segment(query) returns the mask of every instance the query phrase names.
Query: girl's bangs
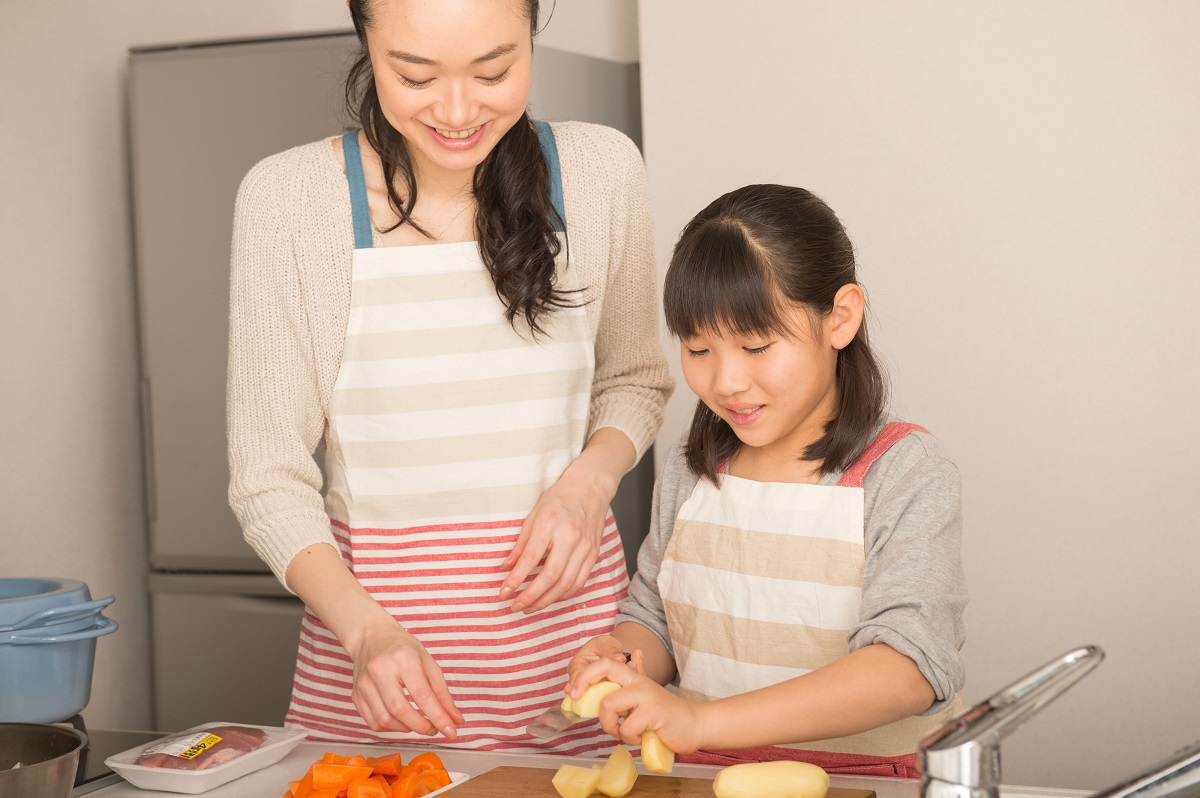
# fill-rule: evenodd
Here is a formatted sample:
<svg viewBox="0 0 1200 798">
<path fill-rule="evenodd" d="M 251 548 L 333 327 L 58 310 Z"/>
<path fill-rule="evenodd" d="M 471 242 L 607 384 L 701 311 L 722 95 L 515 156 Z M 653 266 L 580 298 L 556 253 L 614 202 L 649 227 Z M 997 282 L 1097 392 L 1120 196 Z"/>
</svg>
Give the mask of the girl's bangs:
<svg viewBox="0 0 1200 798">
<path fill-rule="evenodd" d="M 697 335 L 729 333 L 747 335 L 791 332 L 780 311 L 780 297 L 775 287 L 776 282 L 761 250 L 753 245 L 739 225 L 715 219 L 685 234 L 676 247 L 664 284 L 664 315 L 669 333 L 680 338 L 689 338 Z"/>
</svg>

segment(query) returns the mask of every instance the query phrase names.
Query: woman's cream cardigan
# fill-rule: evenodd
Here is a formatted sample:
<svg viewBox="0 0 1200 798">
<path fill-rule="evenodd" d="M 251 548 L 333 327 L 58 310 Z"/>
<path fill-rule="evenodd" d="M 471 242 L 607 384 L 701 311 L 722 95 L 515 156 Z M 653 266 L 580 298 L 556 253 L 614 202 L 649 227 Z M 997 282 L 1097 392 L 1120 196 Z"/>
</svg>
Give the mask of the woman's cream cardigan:
<svg viewBox="0 0 1200 798">
<path fill-rule="evenodd" d="M 350 302 L 353 229 L 346 178 L 330 138 L 265 158 L 246 175 L 237 194 L 231 257 L 230 337 L 227 396 L 227 430 L 231 505 L 249 543 L 283 583 L 288 562 L 301 550 L 315 543 L 335 544 L 321 494 L 322 475 L 314 456 L 326 430 L 326 409 L 339 371 Z M 673 385 L 657 334 L 657 288 L 650 206 L 641 154 L 627 137 L 611 128 L 582 123 L 553 124 L 560 160 L 569 245 L 569 265 L 584 288 L 596 359 L 588 432 L 611 426 L 629 436 L 640 458 L 655 438 Z"/>
</svg>

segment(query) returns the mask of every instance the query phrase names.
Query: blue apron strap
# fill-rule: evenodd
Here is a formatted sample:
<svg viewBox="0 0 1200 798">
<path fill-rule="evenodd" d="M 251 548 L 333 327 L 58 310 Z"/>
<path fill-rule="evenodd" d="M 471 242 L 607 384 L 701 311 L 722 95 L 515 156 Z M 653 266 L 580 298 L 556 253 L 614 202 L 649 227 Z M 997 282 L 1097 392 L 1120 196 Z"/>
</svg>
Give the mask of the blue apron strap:
<svg viewBox="0 0 1200 798">
<path fill-rule="evenodd" d="M 342 138 L 344 157 L 352 211 L 355 249 L 367 249 L 373 247 L 373 230 L 370 219 L 370 215 L 358 137 L 358 130 L 353 130 L 344 134 Z"/>
<path fill-rule="evenodd" d="M 550 125 L 546 121 L 535 120 L 533 123 L 537 131 L 540 143 L 550 169 L 551 191 L 552 204 L 559 217 L 553 220 L 555 232 L 565 232 L 565 220 L 566 216 L 563 198 L 560 163 L 555 139 Z"/>
</svg>

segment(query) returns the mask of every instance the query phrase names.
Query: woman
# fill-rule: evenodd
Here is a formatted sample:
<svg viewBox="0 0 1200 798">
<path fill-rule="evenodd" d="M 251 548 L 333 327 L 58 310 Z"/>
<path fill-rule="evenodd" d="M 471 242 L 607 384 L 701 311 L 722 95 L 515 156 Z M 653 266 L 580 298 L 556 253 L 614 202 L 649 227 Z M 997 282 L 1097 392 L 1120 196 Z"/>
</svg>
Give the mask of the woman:
<svg viewBox="0 0 1200 798">
<path fill-rule="evenodd" d="M 364 51 L 347 78 L 347 97 L 363 129 L 264 159 L 245 178 L 238 194 L 233 240 L 228 415 L 231 502 L 250 544 L 306 606 L 288 724 L 305 727 L 314 739 L 410 742 L 438 734 L 437 743 L 482 748 L 601 753 L 612 745 L 597 728 L 538 744 L 523 733 L 527 722 L 561 698 L 561 675 L 575 648 L 611 626 L 627 581 L 620 541 L 608 506 L 619 481 L 651 444 L 672 384 L 657 341 L 651 224 L 641 157 L 627 137 L 598 125 L 533 123 L 526 114 L 537 0 L 350 0 L 350 11 Z M 313 454 L 324 444 L 324 478 Z"/>
</svg>

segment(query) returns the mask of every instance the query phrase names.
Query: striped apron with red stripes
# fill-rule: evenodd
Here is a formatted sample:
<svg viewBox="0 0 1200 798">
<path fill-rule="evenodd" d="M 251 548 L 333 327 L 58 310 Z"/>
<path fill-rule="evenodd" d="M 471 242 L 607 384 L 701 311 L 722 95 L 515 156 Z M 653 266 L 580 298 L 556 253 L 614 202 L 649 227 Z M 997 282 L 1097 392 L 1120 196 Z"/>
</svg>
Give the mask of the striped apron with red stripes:
<svg viewBox="0 0 1200 798">
<path fill-rule="evenodd" d="M 307 729 L 312 740 L 434 744 L 476 749 L 605 755 L 615 743 L 593 723 L 544 742 L 525 734 L 526 724 L 562 699 L 568 661 L 587 639 L 612 630 L 617 604 L 627 588 L 626 564 L 615 521 L 609 513 L 597 564 L 582 591 L 532 615 L 516 614 L 497 595 L 506 572 L 501 570 L 534 503 L 583 449 L 595 357 L 584 308 L 556 311 L 544 324 L 548 335 L 535 337 L 509 323 L 474 242 L 374 248 L 367 227 L 354 251 L 351 310 L 341 368 L 329 406 L 326 445 L 326 505 L 343 560 L 374 598 L 423 644 L 442 669 L 452 696 L 466 719 L 455 742 L 408 733 L 375 732 L 367 728 L 351 701 L 353 664 L 331 632 L 311 613 L 304 617 L 288 723 Z M 353 197 L 355 156 L 353 143 L 344 142 Z M 575 289 L 572 270 L 560 269 L 558 286 Z"/>
</svg>

